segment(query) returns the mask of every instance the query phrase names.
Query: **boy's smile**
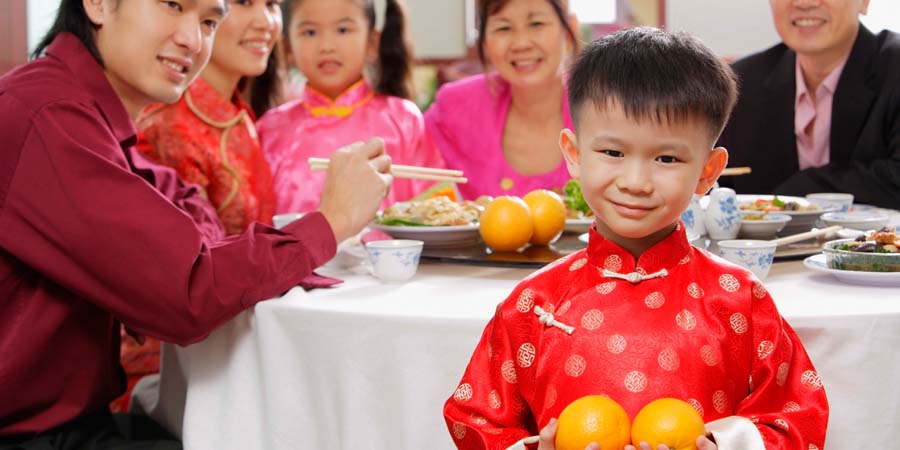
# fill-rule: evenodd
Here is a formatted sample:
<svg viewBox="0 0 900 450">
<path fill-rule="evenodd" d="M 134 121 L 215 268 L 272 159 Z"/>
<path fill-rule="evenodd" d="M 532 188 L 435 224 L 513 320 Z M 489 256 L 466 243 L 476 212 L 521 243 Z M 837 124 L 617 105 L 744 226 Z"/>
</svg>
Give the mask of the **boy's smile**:
<svg viewBox="0 0 900 450">
<path fill-rule="evenodd" d="M 670 233 L 673 229 L 695 193 L 702 194 L 710 188 L 727 162 L 727 154 L 724 148 L 710 149 L 714 139 L 706 122 L 692 118 L 670 123 L 664 115 L 659 121 L 654 117 L 627 117 L 619 102 L 611 102 L 602 110 L 589 103 L 579 113 L 577 138 L 571 131 L 565 130 L 561 138 L 561 146 L 572 176 L 580 180 L 585 200 L 597 216 L 597 232 L 625 248 L 637 256 Z"/>
</svg>

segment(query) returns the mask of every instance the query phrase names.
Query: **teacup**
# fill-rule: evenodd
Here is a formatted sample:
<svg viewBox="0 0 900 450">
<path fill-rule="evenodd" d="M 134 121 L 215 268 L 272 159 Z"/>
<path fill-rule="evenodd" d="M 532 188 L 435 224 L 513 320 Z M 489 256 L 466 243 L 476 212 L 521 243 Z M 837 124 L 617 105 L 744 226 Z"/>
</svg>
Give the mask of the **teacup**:
<svg viewBox="0 0 900 450">
<path fill-rule="evenodd" d="M 741 239 L 725 240 L 717 242 L 719 251 L 719 255 L 728 260 L 750 270 L 760 279 L 765 279 L 772 265 L 777 244 L 763 240 Z"/>
<path fill-rule="evenodd" d="M 424 242 L 419 240 L 386 240 L 370 242 L 365 244 L 372 266 L 372 274 L 384 282 L 396 283 L 405 281 L 415 276 L 422 251 Z"/>
<path fill-rule="evenodd" d="M 274 227 L 279 229 L 292 222 L 302 217 L 303 217 L 304 213 L 286 213 L 284 214 L 279 214 L 272 217 Z"/>
<path fill-rule="evenodd" d="M 849 211 L 853 203 L 854 195 L 847 193 L 812 193 L 805 195 L 807 199 L 814 203 L 820 204 L 822 206 L 833 206 L 837 208 L 839 212 L 845 212 Z"/>
</svg>

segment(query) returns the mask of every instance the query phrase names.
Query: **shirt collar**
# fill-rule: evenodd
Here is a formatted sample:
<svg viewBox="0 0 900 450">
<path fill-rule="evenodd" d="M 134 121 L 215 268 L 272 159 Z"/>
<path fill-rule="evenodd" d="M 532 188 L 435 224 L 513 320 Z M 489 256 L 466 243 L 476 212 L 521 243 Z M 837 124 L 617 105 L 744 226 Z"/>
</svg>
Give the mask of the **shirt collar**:
<svg viewBox="0 0 900 450">
<path fill-rule="evenodd" d="M 304 94 L 304 104 L 306 108 L 310 110 L 315 117 L 326 116 L 346 117 L 353 113 L 356 109 L 364 105 L 373 98 L 375 93 L 368 84 L 364 80 L 360 80 L 349 87 L 333 101 L 325 95 L 315 90 L 307 84 Z"/>
<path fill-rule="evenodd" d="M 592 226 L 589 232 L 589 241 L 587 249 L 587 254 L 589 262 L 600 270 L 606 269 L 621 274 L 635 272 L 645 274 L 651 274 L 664 269 L 670 270 L 681 263 L 688 254 L 691 246 L 687 239 L 683 224 L 679 221 L 675 230 L 659 242 L 644 252 L 637 260 L 625 249 L 602 236 Z"/>
<path fill-rule="evenodd" d="M 62 31 L 47 48 L 46 54 L 61 60 L 93 99 L 105 118 L 114 136 L 124 149 L 133 146 L 136 141 L 136 131 L 134 125 L 124 105 L 110 84 L 103 69 L 84 45 L 75 35 Z"/>
<path fill-rule="evenodd" d="M 840 62 L 825 78 L 817 89 L 824 89 L 829 95 L 833 95 L 835 91 L 841 75 L 849 57 L 849 53 L 846 59 Z M 800 63 L 799 58 L 795 58 L 795 71 L 796 93 L 795 101 L 798 102 L 805 96 L 809 96 L 809 92 L 806 86 L 803 69 Z M 819 98 L 820 94 L 815 97 Z"/>
<path fill-rule="evenodd" d="M 242 110 L 246 110 L 252 117 L 252 110 L 242 100 L 239 92 L 235 90 L 230 99 L 223 96 L 214 88 L 200 76 L 191 85 L 188 90 L 193 106 L 197 108 L 201 113 L 213 120 L 221 122 L 227 122 L 236 116 Z"/>
</svg>

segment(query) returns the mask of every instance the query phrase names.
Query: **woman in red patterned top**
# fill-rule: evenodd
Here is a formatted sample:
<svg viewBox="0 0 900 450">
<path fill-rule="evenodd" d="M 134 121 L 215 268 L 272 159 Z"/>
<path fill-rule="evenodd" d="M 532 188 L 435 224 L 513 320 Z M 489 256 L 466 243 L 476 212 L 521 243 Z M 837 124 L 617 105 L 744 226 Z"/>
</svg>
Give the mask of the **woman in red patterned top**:
<svg viewBox="0 0 900 450">
<path fill-rule="evenodd" d="M 227 235 L 241 234 L 255 221 L 271 225 L 275 202 L 271 172 L 263 155 L 255 129 L 255 118 L 277 102 L 276 58 L 273 50 L 282 28 L 280 0 L 230 0 L 230 13 L 218 28 L 210 61 L 201 74 L 176 104 L 153 104 L 146 108 L 137 122 L 139 130 L 137 148 L 142 154 L 157 162 L 174 168 L 182 179 L 198 185 L 217 211 Z M 122 363 L 128 376 L 128 391 L 113 403 L 112 410 L 127 411 L 132 386 L 142 377 L 159 371 L 159 342 L 151 338 L 141 344 L 122 335 Z M 250 88 L 250 106 L 241 99 L 241 89 Z"/>
</svg>

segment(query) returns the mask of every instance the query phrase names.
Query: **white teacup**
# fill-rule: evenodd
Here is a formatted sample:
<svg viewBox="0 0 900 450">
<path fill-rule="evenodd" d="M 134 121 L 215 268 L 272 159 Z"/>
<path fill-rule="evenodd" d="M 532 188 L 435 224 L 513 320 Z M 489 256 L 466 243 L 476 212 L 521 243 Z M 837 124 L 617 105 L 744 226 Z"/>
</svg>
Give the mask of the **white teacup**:
<svg viewBox="0 0 900 450">
<path fill-rule="evenodd" d="M 282 214 L 274 215 L 272 219 L 274 227 L 279 229 L 292 222 L 302 217 L 303 217 L 304 213 L 286 213 Z"/>
<path fill-rule="evenodd" d="M 365 245 L 372 265 L 372 272 L 374 276 L 385 282 L 394 283 L 405 281 L 415 276 L 422 251 L 424 242 L 419 240 L 404 240 L 386 240 L 370 242 Z"/>
<path fill-rule="evenodd" d="M 812 193 L 806 195 L 806 198 L 814 203 L 825 204 L 825 206 L 832 205 L 838 208 L 838 212 L 845 212 L 849 211 L 853 203 L 854 195 L 847 193 Z"/>
<path fill-rule="evenodd" d="M 760 279 L 765 279 L 772 265 L 777 245 L 771 241 L 744 239 L 736 239 L 734 240 L 724 240 L 717 243 L 720 255 L 727 260 L 735 263 L 750 270 Z"/>
</svg>

